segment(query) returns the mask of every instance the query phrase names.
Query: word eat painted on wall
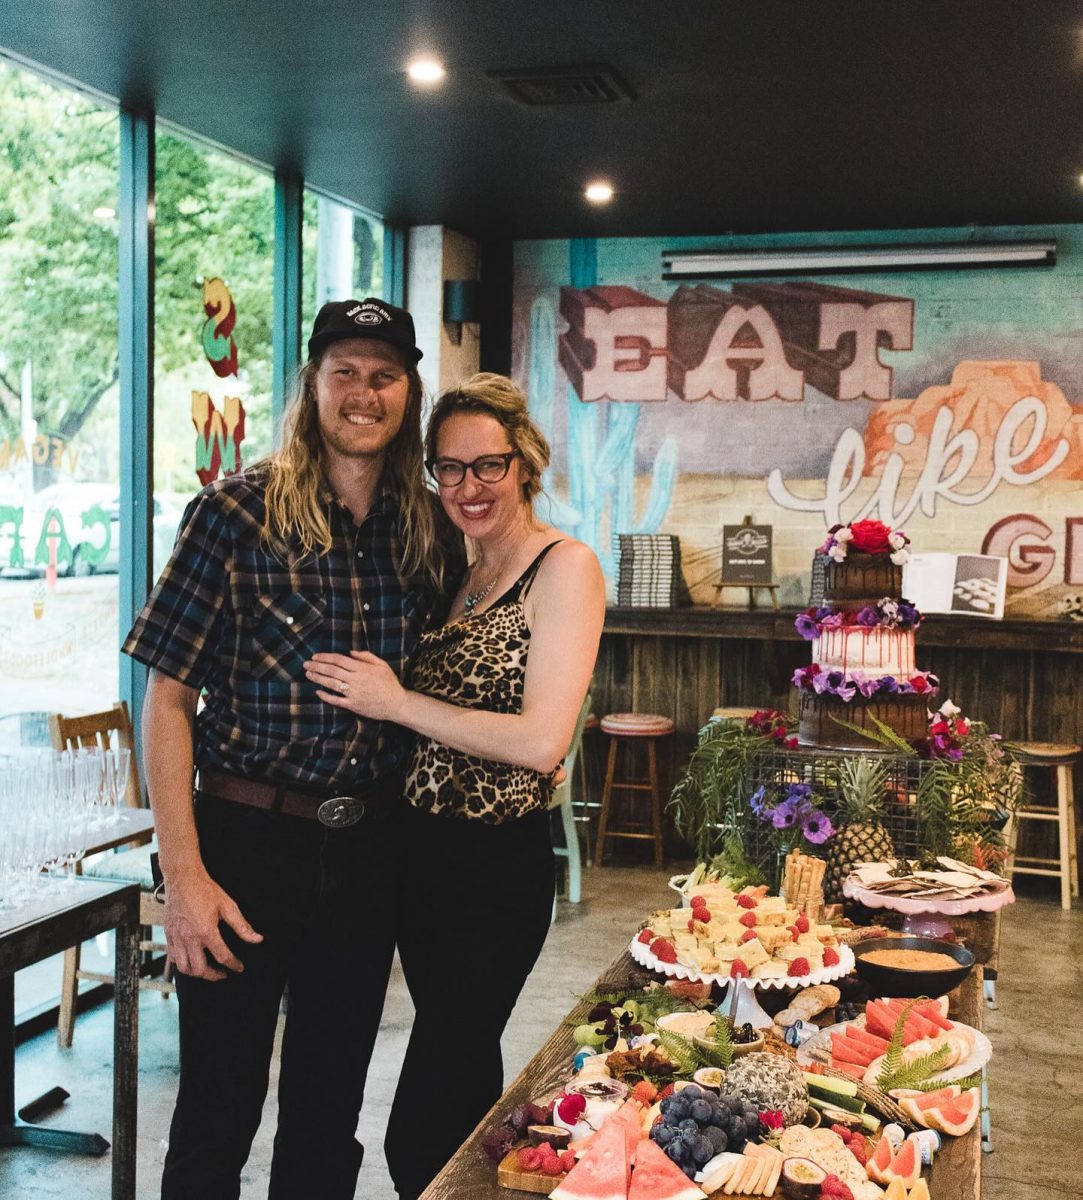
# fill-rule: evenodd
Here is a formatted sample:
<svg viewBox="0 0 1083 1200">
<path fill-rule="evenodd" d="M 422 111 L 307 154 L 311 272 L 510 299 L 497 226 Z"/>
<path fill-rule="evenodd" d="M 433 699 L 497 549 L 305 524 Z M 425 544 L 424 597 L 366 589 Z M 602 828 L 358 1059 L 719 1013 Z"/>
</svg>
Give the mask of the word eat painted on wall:
<svg viewBox="0 0 1083 1200">
<path fill-rule="evenodd" d="M 751 444 L 739 463 L 720 460 L 716 470 L 759 482 L 770 502 L 793 513 L 814 514 L 827 526 L 874 515 L 896 528 L 911 522 L 937 528 L 945 505 L 988 511 L 986 534 L 975 531 L 983 552 L 1009 557 L 1009 583 L 1018 590 L 1053 583 L 1058 547 L 1063 548 L 1062 584 L 1083 585 L 1083 523 L 1075 482 L 1083 478 L 1083 407 L 1072 403 L 1056 383 L 1043 378 L 1039 362 L 995 357 L 995 335 L 977 322 L 964 341 L 957 331 L 951 349 L 974 348 L 975 357 L 946 363 L 934 383 L 912 398 L 896 397 L 893 367 L 881 355 L 914 350 L 915 299 L 807 282 L 736 282 L 727 290 L 712 286 L 679 286 L 664 300 L 627 286 L 560 287 L 559 310 L 568 327 L 557 339 L 557 358 L 575 398 L 588 407 L 601 401 L 658 414 L 649 445 L 664 436 L 674 442 L 679 492 L 687 472 L 704 474 L 705 424 L 680 405 L 777 402 L 816 407 L 802 427 L 820 435 L 801 452 L 790 447 L 784 470 L 768 444 Z M 1002 492 L 1043 483 L 1034 500 L 1046 517 L 1005 508 Z M 575 495 L 575 472 L 584 469 L 569 441 L 569 488 Z M 846 405 L 833 416 L 831 401 Z"/>
<path fill-rule="evenodd" d="M 241 469 L 241 444 L 245 435 L 245 413 L 240 397 L 225 396 L 219 412 L 209 392 L 193 390 L 191 394 L 191 413 L 196 432 L 195 455 L 197 476 L 202 486 L 206 486 L 218 477 L 219 473 L 232 474 Z M 219 277 L 206 278 L 203 285 L 203 308 L 207 319 L 202 328 L 201 344 L 208 362 L 217 377 L 237 376 L 238 366 L 237 347 L 232 335 L 236 322 L 236 309 L 230 290 Z"/>
</svg>

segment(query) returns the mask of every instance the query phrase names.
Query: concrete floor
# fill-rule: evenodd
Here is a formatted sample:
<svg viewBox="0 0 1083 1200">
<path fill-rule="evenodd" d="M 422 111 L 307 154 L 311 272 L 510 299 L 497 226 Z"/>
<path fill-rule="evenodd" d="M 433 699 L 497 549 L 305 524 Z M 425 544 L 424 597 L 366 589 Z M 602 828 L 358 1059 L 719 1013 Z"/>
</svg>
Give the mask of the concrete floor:
<svg viewBox="0 0 1083 1200">
<path fill-rule="evenodd" d="M 1031 1200 L 1083 1196 L 1083 1180 L 1074 1153 L 1083 1142 L 1083 1041 L 1079 1021 L 1083 966 L 1071 952 L 1083 944 L 1083 908 L 1064 914 L 1052 900 L 1027 898 L 1008 910 L 1004 923 L 997 1011 L 987 1013 L 986 1028 L 997 1050 L 989 1074 L 995 1152 L 983 1158 L 984 1200 Z M 509 1081 L 558 1024 L 575 999 L 626 943 L 637 916 L 667 901 L 666 874 L 642 867 L 605 867 L 584 871 L 583 902 L 576 907 L 562 902 L 543 955 L 524 992 L 504 1039 L 506 1076 Z M 60 1052 L 51 1034 L 20 1047 L 17 1058 L 17 1097 L 21 1104 L 57 1083 L 73 1093 L 64 1111 L 50 1120 L 65 1127 L 109 1132 L 111 1095 L 111 1008 L 105 1007 L 79 1018 L 73 1050 Z M 176 1084 L 176 1004 L 148 991 L 140 997 L 139 1199 L 156 1197 Z M 370 1076 L 359 1133 L 368 1150 L 356 1195 L 367 1200 L 395 1200 L 382 1156 L 381 1138 L 413 1011 L 400 973 L 395 970 Z M 82 1159 L 22 1148 L 0 1152 L 0 1197 L 13 1200 L 79 1195 L 80 1200 L 105 1200 L 109 1195 L 109 1159 Z M 273 1076 L 271 1098 L 245 1174 L 241 1200 L 264 1197 L 274 1121 Z"/>
</svg>

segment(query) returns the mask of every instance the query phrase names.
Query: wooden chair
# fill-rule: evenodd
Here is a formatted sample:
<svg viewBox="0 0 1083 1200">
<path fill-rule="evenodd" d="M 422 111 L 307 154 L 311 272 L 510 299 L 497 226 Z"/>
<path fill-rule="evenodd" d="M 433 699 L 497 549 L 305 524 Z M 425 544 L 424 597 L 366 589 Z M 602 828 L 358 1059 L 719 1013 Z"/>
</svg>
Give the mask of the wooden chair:
<svg viewBox="0 0 1083 1200">
<path fill-rule="evenodd" d="M 663 803 L 658 772 L 656 744 L 659 739 L 673 735 L 675 727 L 673 720 L 663 715 L 634 713 L 610 713 L 601 719 L 600 730 L 610 738 L 605 781 L 596 842 L 595 859 L 599 864 L 603 863 L 607 850 L 607 840 L 614 838 L 646 839 L 653 843 L 655 866 L 662 866 L 664 861 L 662 814 Z M 618 828 L 612 827 L 614 792 L 648 793 L 650 806 L 647 820 L 630 822 Z M 618 747 L 629 749 L 638 741 L 646 745 L 648 772 L 647 778 L 617 777 Z"/>
<path fill-rule="evenodd" d="M 1072 900 L 1080 895 L 1072 769 L 1083 750 L 1079 745 L 1036 742 L 1016 743 L 1020 766 L 1025 769 L 1043 769 L 1051 775 L 1055 801 L 1053 806 L 1024 804 L 1016 810 L 1013 830 L 1008 835 L 1009 854 L 1007 875 L 1028 874 L 1057 878 L 1060 883 L 1062 909 L 1071 910 Z M 1057 825 L 1058 853 L 1056 857 L 1016 853 L 1023 821 L 1042 821 Z"/>
<path fill-rule="evenodd" d="M 142 791 L 135 751 L 132 726 L 126 702 L 121 701 L 109 710 L 77 717 L 52 714 L 49 721 L 53 749 L 94 748 L 108 749 L 115 733 L 119 747 L 131 750 L 131 761 L 125 803 L 131 807 L 142 807 Z M 153 927 L 161 922 L 162 907 L 155 897 L 150 858 L 154 848 L 150 835 L 143 835 L 127 845 L 89 865 L 77 864 L 76 871 L 90 878 L 124 882 L 138 882 L 141 888 L 140 921 L 145 936 L 140 942 L 140 952 L 165 952 L 166 945 L 151 938 Z M 83 970 L 80 966 L 81 945 L 65 950 L 57 1034 L 61 1047 L 71 1047 L 73 1039 L 79 979 L 113 983 L 113 974 Z M 165 977 L 161 979 L 140 979 L 140 987 L 161 991 L 164 997 L 175 991 L 168 959 Z"/>
<path fill-rule="evenodd" d="M 567 858 L 568 899 L 570 903 L 579 904 L 581 897 L 581 856 L 579 840 L 572 800 L 574 780 L 585 724 L 590 711 L 590 693 L 584 699 L 576 724 L 570 748 L 564 758 L 565 778 L 554 790 L 549 806 L 550 810 L 559 809 L 565 838 L 565 847 L 553 847 L 554 856 Z M 554 896 L 552 922 L 556 920 L 556 897 Z"/>
</svg>

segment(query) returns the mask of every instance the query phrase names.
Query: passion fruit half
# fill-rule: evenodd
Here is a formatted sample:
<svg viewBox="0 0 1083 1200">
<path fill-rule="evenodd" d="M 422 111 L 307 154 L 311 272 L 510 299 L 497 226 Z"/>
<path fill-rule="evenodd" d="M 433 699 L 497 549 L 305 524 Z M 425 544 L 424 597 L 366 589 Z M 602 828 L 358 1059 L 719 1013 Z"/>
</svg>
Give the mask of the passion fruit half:
<svg viewBox="0 0 1083 1200">
<path fill-rule="evenodd" d="M 827 1175 L 826 1171 L 811 1159 L 798 1157 L 784 1159 L 781 1170 L 780 1183 L 784 1195 L 793 1200 L 816 1200 Z"/>
</svg>

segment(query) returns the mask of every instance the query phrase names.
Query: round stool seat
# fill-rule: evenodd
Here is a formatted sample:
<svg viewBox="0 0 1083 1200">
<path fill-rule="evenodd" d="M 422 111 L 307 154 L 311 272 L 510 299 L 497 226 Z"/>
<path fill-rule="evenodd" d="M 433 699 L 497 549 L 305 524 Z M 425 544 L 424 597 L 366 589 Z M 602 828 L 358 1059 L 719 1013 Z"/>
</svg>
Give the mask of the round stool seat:
<svg viewBox="0 0 1083 1200">
<path fill-rule="evenodd" d="M 1062 744 L 1043 742 L 1022 742 L 1013 744 L 1024 759 L 1043 765 L 1052 765 L 1065 764 L 1074 761 L 1083 750 L 1080 746 L 1072 744 Z"/>
<path fill-rule="evenodd" d="M 601 731 L 615 737 L 657 737 L 672 734 L 675 728 L 673 720 L 667 717 L 655 714 L 623 713 L 615 713 L 603 716 L 600 723 Z"/>
</svg>

